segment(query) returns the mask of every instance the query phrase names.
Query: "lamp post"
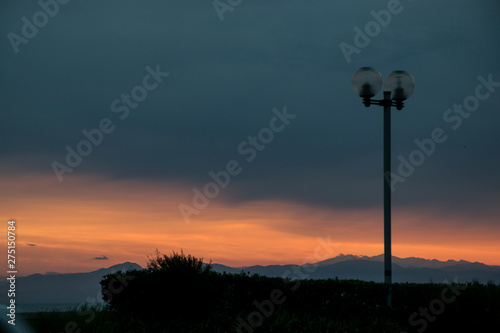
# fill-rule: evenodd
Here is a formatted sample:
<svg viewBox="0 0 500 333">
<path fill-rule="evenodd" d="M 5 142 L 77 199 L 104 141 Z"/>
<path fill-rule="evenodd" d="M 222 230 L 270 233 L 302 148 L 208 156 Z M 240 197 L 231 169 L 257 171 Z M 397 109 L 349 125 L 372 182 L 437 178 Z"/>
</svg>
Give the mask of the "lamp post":
<svg viewBox="0 0 500 333">
<path fill-rule="evenodd" d="M 354 73 L 351 83 L 352 88 L 363 100 L 364 105 L 368 107 L 373 104 L 374 105 L 384 106 L 384 146 L 383 150 L 384 154 L 383 162 L 384 196 L 384 279 L 385 283 L 388 287 L 387 304 L 390 309 L 392 303 L 392 282 L 391 251 L 391 145 L 391 106 L 395 106 L 400 111 L 404 106 L 403 101 L 410 97 L 414 89 L 414 80 L 412 76 L 406 72 L 401 70 L 395 71 L 388 75 L 384 83 L 384 91 L 382 100 L 371 100 L 380 90 L 382 83 L 382 78 L 380 73 L 371 67 L 363 67 Z"/>
</svg>

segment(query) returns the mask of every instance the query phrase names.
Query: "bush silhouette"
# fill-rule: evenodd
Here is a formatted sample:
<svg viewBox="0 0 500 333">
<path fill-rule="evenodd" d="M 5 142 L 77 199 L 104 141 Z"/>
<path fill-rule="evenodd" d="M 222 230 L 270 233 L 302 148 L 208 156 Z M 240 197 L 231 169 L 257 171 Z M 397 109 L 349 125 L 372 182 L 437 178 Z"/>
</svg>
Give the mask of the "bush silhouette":
<svg viewBox="0 0 500 333">
<path fill-rule="evenodd" d="M 210 272 L 212 268 L 211 260 L 209 264 L 203 264 L 203 258 L 197 258 L 191 255 L 184 255 L 182 248 L 180 254 L 173 251 L 170 256 L 162 255 L 156 248 L 155 257 L 148 257 L 147 268 L 152 271 L 162 271 L 180 274 L 206 274 Z"/>
<path fill-rule="evenodd" d="M 244 320 L 257 332 L 387 332 L 416 331 L 424 326 L 409 320 L 411 315 L 420 311 L 422 307 L 432 307 L 440 299 L 445 288 L 450 288 L 448 284 L 423 284 L 403 283 L 393 284 L 393 309 L 389 311 L 384 307 L 387 286 L 381 283 L 337 279 L 317 280 L 295 280 L 267 277 L 245 273 L 233 274 L 212 272 L 211 263 L 205 264 L 201 259 L 174 252 L 170 255 L 162 255 L 157 250 L 154 257 L 148 259 L 147 269 L 107 275 L 101 282 L 103 297 L 117 316 L 140 323 L 151 332 L 234 332 Z M 489 326 L 497 328 L 500 324 L 500 285 L 469 283 L 460 288 L 460 295 L 452 302 L 446 305 L 445 310 L 434 319 L 427 322 L 428 332 L 457 331 L 488 331 Z M 271 306 L 271 293 L 278 290 L 283 301 Z M 122 280 L 127 282 L 126 287 L 121 287 Z"/>
<path fill-rule="evenodd" d="M 139 318 L 145 321 L 161 321 L 172 324 L 189 321 L 193 322 L 205 320 L 216 306 L 216 300 L 213 289 L 217 284 L 212 281 L 211 264 L 204 264 L 203 260 L 190 255 L 186 256 L 181 250 L 180 254 L 175 252 L 167 256 L 156 250 L 155 257 L 148 257 L 147 269 L 133 271 L 105 276 L 101 282 L 103 298 L 112 308 L 122 314 Z M 115 280 L 122 281 L 128 281 L 127 286 L 118 293 L 111 293 L 117 289 Z"/>
</svg>

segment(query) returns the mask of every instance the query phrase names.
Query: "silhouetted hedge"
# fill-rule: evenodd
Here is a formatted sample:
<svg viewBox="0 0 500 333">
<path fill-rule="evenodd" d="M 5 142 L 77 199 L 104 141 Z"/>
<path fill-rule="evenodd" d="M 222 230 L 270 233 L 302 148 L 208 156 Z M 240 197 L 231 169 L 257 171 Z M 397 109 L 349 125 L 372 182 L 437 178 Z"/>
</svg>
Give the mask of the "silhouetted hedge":
<svg viewBox="0 0 500 333">
<path fill-rule="evenodd" d="M 148 269 L 141 271 L 133 271 L 106 276 L 101 283 L 104 298 L 112 310 L 120 315 L 135 318 L 153 332 L 354 332 L 412 332 L 481 331 L 500 327 L 500 286 L 490 284 L 485 286 L 477 283 L 461 284 L 393 284 L 393 306 L 390 312 L 385 306 L 386 288 L 384 284 L 351 280 L 290 280 L 279 278 L 270 278 L 257 275 L 216 273 L 208 269 L 199 271 L 191 270 Z"/>
</svg>

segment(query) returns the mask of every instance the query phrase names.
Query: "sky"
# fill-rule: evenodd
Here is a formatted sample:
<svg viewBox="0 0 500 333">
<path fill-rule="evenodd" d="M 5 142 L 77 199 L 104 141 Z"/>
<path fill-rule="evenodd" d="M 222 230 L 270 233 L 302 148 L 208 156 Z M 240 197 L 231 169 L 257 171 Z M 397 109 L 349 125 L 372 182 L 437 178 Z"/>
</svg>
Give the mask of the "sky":
<svg viewBox="0 0 500 333">
<path fill-rule="evenodd" d="M 405 70 L 415 78 L 415 89 L 402 111 L 392 110 L 392 251 L 394 256 L 476 261 L 500 266 L 500 134 L 498 130 L 500 97 L 500 2 L 493 0 L 469 1 L 368 1 L 286 0 L 224 1 L 43 0 L 38 2 L 8 0 L 0 2 L 0 203 L 2 248 L 6 250 L 7 221 L 16 220 L 16 266 L 20 275 L 50 272 L 84 272 L 128 261 L 144 265 L 157 248 L 162 254 L 180 251 L 230 266 L 304 263 L 342 254 L 377 255 L 383 252 L 383 110 L 378 105 L 366 109 L 351 88 L 351 75 L 360 67 L 371 66 L 385 77 L 394 70 Z M 319 244 L 328 244 L 319 256 Z M 8 270 L 6 261 L 0 263 L 2 271 Z"/>
</svg>

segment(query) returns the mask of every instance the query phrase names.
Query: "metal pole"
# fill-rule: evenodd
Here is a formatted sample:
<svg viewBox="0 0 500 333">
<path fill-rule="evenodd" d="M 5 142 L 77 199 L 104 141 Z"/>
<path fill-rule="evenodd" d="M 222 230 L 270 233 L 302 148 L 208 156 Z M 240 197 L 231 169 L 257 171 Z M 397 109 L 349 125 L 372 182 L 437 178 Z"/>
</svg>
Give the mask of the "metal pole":
<svg viewBox="0 0 500 333">
<path fill-rule="evenodd" d="M 391 159 L 391 106 L 392 102 L 391 97 L 391 92 L 385 91 L 384 94 L 384 269 L 385 283 L 388 287 L 387 304 L 389 308 L 391 308 L 392 302 L 392 288 L 391 247 L 391 189 L 390 185 Z"/>
</svg>

